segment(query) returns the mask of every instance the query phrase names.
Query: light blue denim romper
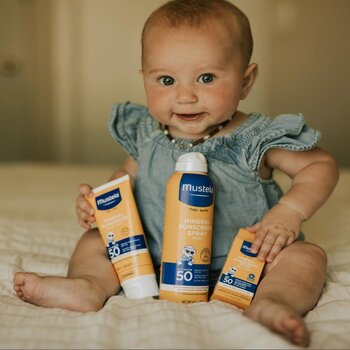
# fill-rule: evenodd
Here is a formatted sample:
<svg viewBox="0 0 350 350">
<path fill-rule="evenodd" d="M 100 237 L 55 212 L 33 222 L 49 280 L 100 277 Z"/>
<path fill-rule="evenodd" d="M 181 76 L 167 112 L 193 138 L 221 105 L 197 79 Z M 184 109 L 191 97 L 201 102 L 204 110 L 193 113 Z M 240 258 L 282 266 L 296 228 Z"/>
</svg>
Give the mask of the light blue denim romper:
<svg viewBox="0 0 350 350">
<path fill-rule="evenodd" d="M 170 175 L 174 172 L 176 162 L 179 156 L 187 152 L 199 152 L 206 156 L 208 164 L 208 173 L 215 187 L 214 219 L 210 284 L 212 288 L 224 263 L 232 242 L 239 229 L 256 223 L 263 217 L 264 213 L 277 203 L 283 192 L 274 180 L 263 180 L 258 173 L 259 164 L 265 152 L 271 148 L 281 148 L 296 151 L 302 151 L 314 148 L 321 137 L 319 132 L 306 126 L 302 115 L 281 115 L 272 119 L 257 113 L 250 114 L 248 119 L 228 135 L 207 140 L 191 148 L 181 149 L 165 136 L 157 121 L 152 118 L 145 106 L 129 103 L 113 105 L 109 128 L 113 137 L 139 165 L 135 183 L 134 192 L 148 244 L 155 268 L 158 274 L 161 261 L 165 188 Z M 179 143 L 188 145 L 189 140 L 179 139 Z"/>
</svg>

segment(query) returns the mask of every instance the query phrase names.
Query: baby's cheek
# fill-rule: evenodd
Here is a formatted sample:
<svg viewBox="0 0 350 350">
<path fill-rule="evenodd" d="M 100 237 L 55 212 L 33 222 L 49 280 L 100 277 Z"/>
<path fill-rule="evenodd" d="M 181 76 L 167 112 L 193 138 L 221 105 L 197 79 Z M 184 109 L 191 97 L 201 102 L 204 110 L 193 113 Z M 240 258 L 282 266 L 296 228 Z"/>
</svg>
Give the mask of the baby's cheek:
<svg viewBox="0 0 350 350">
<path fill-rule="evenodd" d="M 152 117 L 158 121 L 158 122 L 166 124 L 167 118 L 169 114 L 170 109 L 166 100 L 162 96 L 162 94 L 149 94 L 147 100 L 147 106 Z"/>
</svg>

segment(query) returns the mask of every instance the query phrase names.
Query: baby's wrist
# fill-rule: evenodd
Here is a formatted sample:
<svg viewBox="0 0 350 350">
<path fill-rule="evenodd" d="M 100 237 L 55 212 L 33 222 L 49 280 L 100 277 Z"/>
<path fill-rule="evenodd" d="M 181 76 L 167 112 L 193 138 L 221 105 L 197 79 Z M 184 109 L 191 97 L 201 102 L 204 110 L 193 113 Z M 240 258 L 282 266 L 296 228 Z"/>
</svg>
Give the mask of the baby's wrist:
<svg viewBox="0 0 350 350">
<path fill-rule="evenodd" d="M 279 203 L 281 205 L 285 208 L 287 208 L 296 214 L 299 218 L 301 222 L 305 222 L 308 218 L 300 209 L 281 200 Z"/>
</svg>

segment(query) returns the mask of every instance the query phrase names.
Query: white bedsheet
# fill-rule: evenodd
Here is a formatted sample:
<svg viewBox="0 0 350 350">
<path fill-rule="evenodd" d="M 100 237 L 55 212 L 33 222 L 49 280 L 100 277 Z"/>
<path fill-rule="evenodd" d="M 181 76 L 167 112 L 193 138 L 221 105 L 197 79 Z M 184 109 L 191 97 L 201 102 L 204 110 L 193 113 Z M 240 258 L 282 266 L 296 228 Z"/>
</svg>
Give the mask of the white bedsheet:
<svg viewBox="0 0 350 350">
<path fill-rule="evenodd" d="M 148 298 L 141 300 L 128 300 L 122 295 L 113 296 L 99 312 L 82 313 L 37 307 L 18 299 L 12 289 L 12 279 L 15 271 L 32 271 L 45 275 L 65 276 L 67 269 L 68 261 L 76 242 L 83 232 L 76 222 L 74 210 L 78 183 L 87 182 L 94 186 L 104 183 L 113 169 L 109 167 L 69 166 L 41 164 L 14 164 L 0 166 L 0 348 L 123 348 L 228 348 L 251 349 L 261 348 L 288 349 L 297 348 L 259 324 L 241 315 L 240 309 L 218 301 L 188 305 L 182 305 Z M 350 349 L 350 170 L 343 170 L 339 185 L 329 201 L 321 210 L 304 228 L 308 239 L 321 245 L 327 251 L 329 258 L 329 269 L 327 282 L 323 293 L 316 307 L 306 315 L 305 319 L 311 334 L 311 349 Z M 282 187 L 286 184 L 286 178 L 281 178 Z"/>
</svg>

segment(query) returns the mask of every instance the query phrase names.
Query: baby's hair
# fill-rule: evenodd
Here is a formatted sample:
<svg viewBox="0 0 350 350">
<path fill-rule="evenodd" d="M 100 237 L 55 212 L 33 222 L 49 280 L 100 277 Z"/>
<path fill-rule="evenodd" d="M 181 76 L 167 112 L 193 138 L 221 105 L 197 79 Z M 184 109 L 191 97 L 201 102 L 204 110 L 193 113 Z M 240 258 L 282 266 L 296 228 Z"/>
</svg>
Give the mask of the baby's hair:
<svg viewBox="0 0 350 350">
<path fill-rule="evenodd" d="M 172 0 L 167 2 L 151 13 L 144 25 L 142 33 L 142 57 L 144 54 L 144 44 L 147 33 L 150 27 L 160 22 L 171 27 L 178 27 L 182 25 L 186 25 L 194 27 L 198 27 L 210 19 L 217 19 L 229 23 L 232 31 L 238 31 L 238 35 L 234 35 L 239 42 L 239 49 L 243 57 L 245 65 L 249 65 L 253 49 L 253 40 L 249 20 L 245 14 L 237 7 L 228 1 L 224 0 Z"/>
</svg>

